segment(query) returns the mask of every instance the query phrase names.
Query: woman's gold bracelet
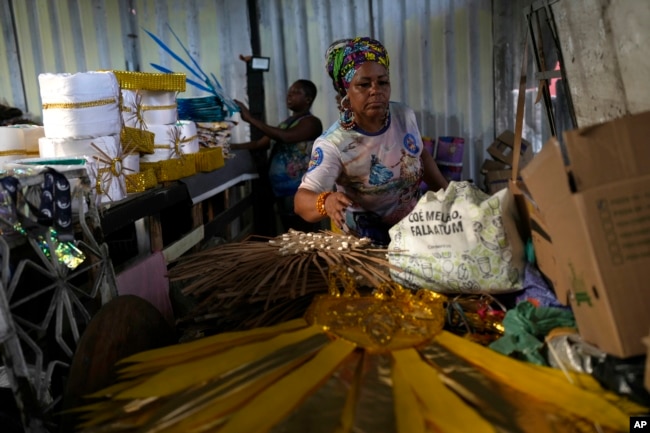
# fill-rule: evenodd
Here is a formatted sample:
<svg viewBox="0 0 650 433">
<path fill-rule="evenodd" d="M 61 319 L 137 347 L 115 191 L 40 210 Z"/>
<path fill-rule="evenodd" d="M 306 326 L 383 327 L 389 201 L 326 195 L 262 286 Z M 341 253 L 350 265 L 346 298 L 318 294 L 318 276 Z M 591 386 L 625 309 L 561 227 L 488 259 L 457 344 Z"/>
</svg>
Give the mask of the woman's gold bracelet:
<svg viewBox="0 0 650 433">
<path fill-rule="evenodd" d="M 333 192 L 323 192 L 318 195 L 316 202 L 316 208 L 320 215 L 325 216 L 327 216 L 327 212 L 325 208 L 325 202 L 327 198 Z"/>
</svg>

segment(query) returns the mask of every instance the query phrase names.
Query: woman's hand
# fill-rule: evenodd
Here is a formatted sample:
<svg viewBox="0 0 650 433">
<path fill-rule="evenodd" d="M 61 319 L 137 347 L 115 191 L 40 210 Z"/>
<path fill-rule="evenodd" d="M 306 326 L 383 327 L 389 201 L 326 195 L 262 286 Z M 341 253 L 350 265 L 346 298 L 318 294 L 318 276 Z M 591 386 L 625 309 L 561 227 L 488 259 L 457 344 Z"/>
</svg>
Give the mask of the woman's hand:
<svg viewBox="0 0 650 433">
<path fill-rule="evenodd" d="M 342 230 L 346 227 L 345 220 L 345 216 L 346 208 L 354 203 L 351 199 L 341 192 L 328 192 L 323 202 L 319 204 L 319 196 L 326 193 L 320 193 L 309 190 L 303 188 L 299 188 L 294 198 L 294 211 L 307 222 L 317 222 L 327 217 Z M 325 214 L 321 213 L 323 209 Z"/>
<path fill-rule="evenodd" d="M 345 226 L 345 215 L 347 207 L 352 206 L 352 202 L 343 192 L 333 192 L 325 199 L 324 206 L 328 216 L 339 228 L 343 230 Z"/>
<path fill-rule="evenodd" d="M 244 103 L 240 101 L 235 99 L 234 101 L 237 106 L 239 107 L 240 111 L 240 115 L 242 120 L 250 123 L 250 121 L 252 117 L 248 108 Z"/>
</svg>

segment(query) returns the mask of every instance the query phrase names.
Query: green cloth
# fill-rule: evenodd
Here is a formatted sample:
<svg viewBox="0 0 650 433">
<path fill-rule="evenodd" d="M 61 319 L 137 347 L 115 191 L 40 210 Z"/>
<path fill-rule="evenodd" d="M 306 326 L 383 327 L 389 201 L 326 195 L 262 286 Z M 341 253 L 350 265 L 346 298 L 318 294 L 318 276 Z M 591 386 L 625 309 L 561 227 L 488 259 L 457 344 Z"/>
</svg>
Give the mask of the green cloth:
<svg viewBox="0 0 650 433">
<path fill-rule="evenodd" d="M 504 335 L 489 345 L 490 348 L 503 354 L 512 356 L 539 365 L 549 365 L 542 353 L 545 337 L 552 329 L 560 327 L 576 327 L 574 316 L 570 310 L 551 307 L 536 307 L 528 301 L 520 302 L 515 308 L 506 312 L 503 322 L 505 329 Z"/>
</svg>

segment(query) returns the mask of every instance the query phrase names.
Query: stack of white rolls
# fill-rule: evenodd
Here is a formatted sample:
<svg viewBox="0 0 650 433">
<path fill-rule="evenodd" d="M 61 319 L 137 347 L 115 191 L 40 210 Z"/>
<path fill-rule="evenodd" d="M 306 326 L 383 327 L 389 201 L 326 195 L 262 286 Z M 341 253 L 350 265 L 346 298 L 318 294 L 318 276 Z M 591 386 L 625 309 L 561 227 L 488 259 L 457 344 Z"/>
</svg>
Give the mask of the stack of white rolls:
<svg viewBox="0 0 650 433">
<path fill-rule="evenodd" d="M 178 120 L 177 99 L 177 91 L 169 90 L 153 90 L 154 84 L 149 82 L 149 88 L 144 89 L 122 88 L 122 118 L 125 126 L 145 130 L 154 134 L 154 153 L 141 153 L 140 160 L 144 163 L 154 163 L 181 158 L 185 155 L 199 153 L 200 145 L 196 125 L 193 121 Z"/>
<path fill-rule="evenodd" d="M 43 105 L 43 123 L 45 136 L 39 139 L 38 146 L 41 158 L 56 158 L 85 156 L 88 162 L 88 171 L 99 203 L 118 201 L 126 197 L 125 175 L 139 170 L 139 155 L 135 158 L 138 162 L 134 164 L 134 158 L 130 157 L 130 170 L 125 170 L 124 161 L 130 156 L 124 153 L 120 141 L 122 122 L 120 107 L 120 90 L 117 79 L 112 71 L 91 71 L 71 74 L 67 73 L 56 74 L 46 73 L 39 75 L 40 92 Z"/>
</svg>

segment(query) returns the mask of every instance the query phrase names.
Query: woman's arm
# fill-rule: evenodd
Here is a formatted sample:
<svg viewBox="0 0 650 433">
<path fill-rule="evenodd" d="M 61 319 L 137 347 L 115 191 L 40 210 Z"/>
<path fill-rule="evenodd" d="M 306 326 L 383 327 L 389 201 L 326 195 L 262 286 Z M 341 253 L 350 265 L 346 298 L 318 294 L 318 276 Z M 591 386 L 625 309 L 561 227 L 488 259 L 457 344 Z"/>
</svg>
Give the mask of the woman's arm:
<svg viewBox="0 0 650 433">
<path fill-rule="evenodd" d="M 250 111 L 242 102 L 235 100 L 241 111 L 241 118 L 261 131 L 269 138 L 286 143 L 297 143 L 303 141 L 313 140 L 319 136 L 322 132 L 322 123 L 317 117 L 311 116 L 303 118 L 298 124 L 293 127 L 285 129 L 271 126 L 251 116 Z"/>
<path fill-rule="evenodd" d="M 448 181 L 444 177 L 440 171 L 435 161 L 432 156 L 428 152 L 424 151 L 421 154 L 421 162 L 424 170 L 423 181 L 428 185 L 429 189 L 433 191 L 437 191 L 440 189 L 446 189 L 448 185 Z"/>
<path fill-rule="evenodd" d="M 255 150 L 265 148 L 269 148 L 271 139 L 267 136 L 264 136 L 259 139 L 252 141 L 241 143 L 231 143 L 229 147 L 233 150 Z"/>
<path fill-rule="evenodd" d="M 304 188 L 299 188 L 294 198 L 294 211 L 306 221 L 311 222 L 317 222 L 327 217 L 329 217 L 339 228 L 343 228 L 345 221 L 345 209 L 353 203 L 346 195 L 341 192 L 327 192 L 321 197 L 323 209 L 326 215 L 319 212 L 319 205 L 318 200 L 322 193 L 311 191 Z"/>
</svg>

